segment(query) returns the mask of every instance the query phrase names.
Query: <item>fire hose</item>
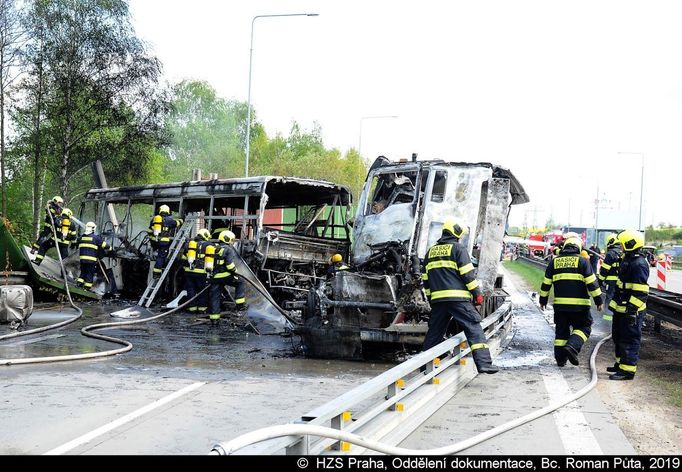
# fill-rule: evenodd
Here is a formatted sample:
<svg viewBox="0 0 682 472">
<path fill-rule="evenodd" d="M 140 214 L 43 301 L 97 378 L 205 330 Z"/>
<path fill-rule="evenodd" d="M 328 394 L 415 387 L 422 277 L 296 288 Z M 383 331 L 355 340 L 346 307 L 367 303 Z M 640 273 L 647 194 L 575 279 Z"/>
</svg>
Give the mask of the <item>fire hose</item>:
<svg viewBox="0 0 682 472">
<path fill-rule="evenodd" d="M 599 340 L 591 354 L 589 363 L 591 371 L 591 379 L 585 386 L 578 391 L 545 407 L 454 444 L 442 447 L 430 449 L 412 449 L 388 445 L 357 434 L 318 425 L 292 424 L 274 426 L 260 429 L 243 435 L 227 442 L 215 445 L 211 451 L 211 455 L 229 455 L 247 446 L 267 440 L 288 436 L 298 436 L 307 435 L 343 441 L 380 453 L 395 455 L 448 455 L 460 452 L 550 413 L 584 396 L 596 386 L 598 379 L 596 367 L 596 357 L 601 346 L 610 339 L 611 334 Z"/>
<path fill-rule="evenodd" d="M 194 296 L 177 307 L 154 316 L 132 321 L 101 323 L 83 327 L 80 332 L 84 336 L 124 346 L 120 348 L 92 353 L 15 359 L 0 359 L 0 366 L 58 362 L 106 357 L 130 351 L 133 347 L 132 343 L 116 337 L 97 334 L 91 331 L 127 326 L 144 323 L 165 317 L 182 309 L 202 294 L 209 287 L 205 287 Z M 0 341 L 20 336 L 25 336 L 63 327 L 76 321 L 82 317 L 83 311 L 73 301 L 69 288 L 68 279 L 61 254 L 57 246 L 57 251 L 68 300 L 71 307 L 76 311 L 77 315 L 67 320 L 47 326 L 21 332 L 12 333 L 0 337 Z M 51 217 L 52 230 L 56 242 L 58 238 L 54 222 Z"/>
</svg>

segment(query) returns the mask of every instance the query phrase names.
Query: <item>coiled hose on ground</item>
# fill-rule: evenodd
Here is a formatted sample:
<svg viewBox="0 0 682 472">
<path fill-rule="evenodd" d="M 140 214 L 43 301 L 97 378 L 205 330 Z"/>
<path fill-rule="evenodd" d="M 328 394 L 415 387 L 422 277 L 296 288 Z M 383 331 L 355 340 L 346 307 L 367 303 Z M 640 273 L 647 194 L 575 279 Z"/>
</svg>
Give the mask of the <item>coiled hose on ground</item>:
<svg viewBox="0 0 682 472">
<path fill-rule="evenodd" d="M 249 445 L 271 439 L 287 436 L 295 436 L 308 435 L 348 442 L 373 451 L 394 455 L 447 455 L 457 453 L 550 413 L 584 396 L 596 386 L 598 378 L 596 367 L 596 358 L 600 347 L 612 337 L 608 335 L 598 342 L 592 352 L 590 358 L 591 379 L 582 389 L 568 396 L 541 409 L 528 414 L 467 439 L 451 445 L 432 449 L 411 449 L 388 445 L 356 434 L 323 426 L 299 424 L 289 424 L 263 428 L 240 436 L 228 442 L 216 445 L 210 453 L 215 454 L 231 454 Z"/>
</svg>

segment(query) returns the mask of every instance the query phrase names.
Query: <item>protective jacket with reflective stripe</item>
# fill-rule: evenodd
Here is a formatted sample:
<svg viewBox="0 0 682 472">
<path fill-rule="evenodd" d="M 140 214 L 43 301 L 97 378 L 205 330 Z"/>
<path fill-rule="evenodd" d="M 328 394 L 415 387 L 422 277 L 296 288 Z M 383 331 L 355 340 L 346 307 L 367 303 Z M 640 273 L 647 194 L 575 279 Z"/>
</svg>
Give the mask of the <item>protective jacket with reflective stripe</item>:
<svg viewBox="0 0 682 472">
<path fill-rule="evenodd" d="M 540 305 L 547 305 L 550 289 L 554 286 L 554 307 L 563 311 L 580 311 L 589 310 L 591 305 L 590 296 L 592 296 L 596 305 L 600 305 L 603 303 L 601 290 L 593 273 L 589 260 L 580 256 L 578 249 L 570 246 L 561 251 L 561 253 L 548 264 L 540 291 Z"/>
<path fill-rule="evenodd" d="M 213 273 L 213 279 L 219 279 L 226 278 L 237 274 L 237 271 L 235 263 L 236 257 L 235 249 L 229 244 L 221 244 L 216 247 L 216 267 Z"/>
<path fill-rule="evenodd" d="M 154 219 L 152 219 L 149 226 L 150 238 L 151 240 L 155 240 L 163 244 L 169 243 L 174 235 L 177 228 L 182 225 L 183 221 L 182 219 L 176 219 L 169 215 L 162 215 L 161 230 L 158 236 L 153 236 L 152 230 L 153 232 Z"/>
<path fill-rule="evenodd" d="M 598 275 L 598 279 L 603 282 L 615 283 L 618 278 L 619 267 L 622 256 L 620 245 L 613 245 L 608 248 L 607 253 L 603 261 Z"/>
<path fill-rule="evenodd" d="M 479 282 L 475 278 L 473 265 L 465 247 L 454 236 L 444 235 L 439 239 L 437 243 L 428 250 L 422 269 L 422 278 L 426 293 L 431 303 L 435 303 L 451 301 L 468 301 L 480 294 Z"/>
<path fill-rule="evenodd" d="M 103 252 L 111 248 L 100 235 L 94 234 L 89 234 L 87 235 L 82 235 L 78 240 L 79 255 L 82 262 L 95 262 L 105 254 Z"/>
<path fill-rule="evenodd" d="M 188 254 L 190 250 L 190 242 L 185 243 L 183 252 L 181 257 L 184 271 L 199 274 L 206 274 L 206 271 L 204 267 L 205 252 L 207 247 L 213 243 L 207 241 L 200 236 L 197 235 L 193 240 L 196 244 L 194 259 L 191 265 L 188 258 Z"/>
<path fill-rule="evenodd" d="M 645 310 L 649 291 L 648 279 L 649 277 L 649 264 L 644 256 L 638 252 L 634 253 L 628 253 L 626 252 L 620 263 L 616 288 L 613 298 L 608 306 L 614 313 L 641 312 Z"/>
</svg>

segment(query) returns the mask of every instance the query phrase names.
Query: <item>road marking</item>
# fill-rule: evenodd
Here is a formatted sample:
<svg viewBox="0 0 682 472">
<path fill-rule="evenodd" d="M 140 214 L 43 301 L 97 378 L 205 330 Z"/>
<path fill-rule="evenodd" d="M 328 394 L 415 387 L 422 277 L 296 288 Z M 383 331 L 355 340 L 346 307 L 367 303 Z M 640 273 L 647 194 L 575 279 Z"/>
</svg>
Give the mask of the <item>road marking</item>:
<svg viewBox="0 0 682 472">
<path fill-rule="evenodd" d="M 557 410 L 553 414 L 559 435 L 564 447 L 566 454 L 595 455 L 602 455 L 603 453 L 580 407 L 575 401 Z M 551 403 L 559 400 L 572 393 L 568 383 L 562 374 L 554 370 L 542 369 L 542 377 Z"/>
<path fill-rule="evenodd" d="M 96 429 L 45 453 L 42 455 L 61 455 L 104 434 L 149 412 L 172 401 L 205 385 L 205 382 L 197 382 L 158 400 L 150 404 Z"/>
<path fill-rule="evenodd" d="M 43 341 L 50 339 L 54 339 L 63 337 L 66 335 L 64 334 L 52 334 L 54 335 L 49 335 L 33 339 L 4 344 L 3 347 L 6 346 L 16 346 L 35 343 Z"/>
</svg>

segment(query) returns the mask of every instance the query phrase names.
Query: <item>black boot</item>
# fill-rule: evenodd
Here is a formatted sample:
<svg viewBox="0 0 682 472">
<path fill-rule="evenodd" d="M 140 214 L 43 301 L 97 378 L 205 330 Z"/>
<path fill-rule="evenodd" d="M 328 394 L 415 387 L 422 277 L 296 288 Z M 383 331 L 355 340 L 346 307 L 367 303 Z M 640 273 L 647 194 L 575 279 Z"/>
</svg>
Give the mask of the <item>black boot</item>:
<svg viewBox="0 0 682 472">
<path fill-rule="evenodd" d="M 610 381 L 611 380 L 632 380 L 634 379 L 634 375 L 635 374 L 626 372 L 620 371 L 617 372 L 609 376 Z"/>
<path fill-rule="evenodd" d="M 606 368 L 606 371 L 610 373 L 615 373 L 619 371 L 618 365 L 616 362 L 614 365 Z"/>
<path fill-rule="evenodd" d="M 568 345 L 567 344 L 564 348 L 564 349 L 567 355 L 567 357 L 571 364 L 575 365 L 579 365 L 578 352 L 572 346 Z"/>
<path fill-rule="evenodd" d="M 478 367 L 477 366 L 478 373 L 494 374 L 498 372 L 499 372 L 499 368 L 491 364 L 490 364 L 482 366 Z"/>
</svg>

